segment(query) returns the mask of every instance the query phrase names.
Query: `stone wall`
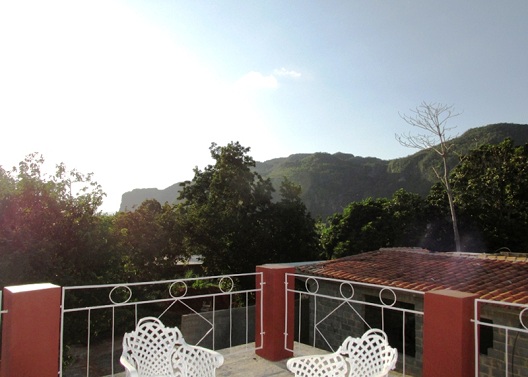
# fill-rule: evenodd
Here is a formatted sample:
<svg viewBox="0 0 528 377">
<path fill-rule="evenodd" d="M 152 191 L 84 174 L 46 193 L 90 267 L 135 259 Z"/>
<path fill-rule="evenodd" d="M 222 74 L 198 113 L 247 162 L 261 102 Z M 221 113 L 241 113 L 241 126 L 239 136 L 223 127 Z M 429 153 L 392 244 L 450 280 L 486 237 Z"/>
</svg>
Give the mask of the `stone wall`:
<svg viewBox="0 0 528 377">
<path fill-rule="evenodd" d="M 370 327 L 381 327 L 383 317 L 386 322 L 390 308 L 384 307 L 382 316 L 379 307 L 384 305 L 377 299 L 381 289 L 353 285 L 354 289 L 353 297 L 348 283 L 342 285 L 335 283 L 318 280 L 318 289 L 313 282 L 306 287 L 310 292 L 317 293 L 317 297 L 310 295 L 303 295 L 300 307 L 304 307 L 301 319 L 301 326 L 309 334 L 303 338 L 303 342 L 329 351 L 336 350 L 347 336 L 359 337 Z M 493 328 L 482 325 L 480 329 L 485 350 L 479 354 L 479 376 L 484 377 L 502 376 L 506 374 L 506 367 L 511 377 L 528 377 L 528 334 L 520 322 L 519 315 L 522 309 L 505 306 L 486 305 L 481 312 L 481 319 L 488 320 L 495 325 L 511 327 L 509 331 L 503 328 Z M 423 344 L 423 315 L 414 315 L 413 321 L 406 317 L 406 338 L 405 375 L 420 376 L 422 372 Z M 414 310 L 423 312 L 423 297 L 395 290 L 398 304 L 405 303 L 414 305 Z M 385 322 L 385 331 L 389 336 L 390 344 L 400 350 L 396 370 L 401 372 L 403 368 L 402 341 L 394 338 L 395 334 Z M 393 294 L 386 290 L 383 295 L 385 303 L 390 305 L 394 299 Z M 528 311 L 526 308 L 522 316 L 524 325 L 528 325 Z M 414 352 L 409 353 L 409 341 L 414 342 Z M 410 340 L 408 326 L 415 327 Z M 340 301 L 320 296 L 341 298 L 350 298 Z M 508 361 L 505 360 L 507 342 Z M 474 353 L 466 356 L 475 357 Z M 317 320 L 317 326 L 313 325 Z M 487 331 L 487 335 L 482 335 Z"/>
<path fill-rule="evenodd" d="M 508 369 L 508 376 L 517 377 L 528 377 L 528 333 L 520 331 L 508 330 L 508 332 L 503 328 L 492 328 L 482 324 L 480 327 L 481 334 L 487 331 L 486 340 L 492 343 L 479 355 L 479 376 L 484 377 L 490 377 L 506 375 L 506 366 Z M 499 307 L 491 305 L 486 305 L 481 312 L 481 319 L 490 320 L 495 325 L 505 326 L 521 330 L 522 328 L 519 318 L 520 309 L 511 307 Z M 528 324 L 528 310 L 525 310 L 523 318 L 525 325 Z M 505 359 L 506 349 L 506 340 L 508 345 L 507 348 L 508 356 L 507 365 Z M 489 336 L 490 331 L 492 334 L 492 340 Z"/>
<path fill-rule="evenodd" d="M 309 334 L 307 343 L 316 347 L 330 351 L 336 350 L 347 336 L 360 337 L 369 328 L 383 328 L 382 319 L 387 317 L 389 312 L 396 313 L 402 318 L 401 311 L 396 311 L 380 302 L 378 297 L 380 289 L 355 286 L 353 294 L 349 284 L 342 285 L 335 283 L 319 281 L 318 295 L 330 296 L 344 299 L 338 300 L 318 296 L 304 295 L 301 301 L 303 306 L 308 306 L 309 310 L 303 310 L 302 320 L 304 328 L 308 329 Z M 415 376 L 420 376 L 422 368 L 423 316 L 406 314 L 406 346 L 405 369 L 406 375 Z M 395 291 L 397 295 L 397 303 L 410 304 L 414 310 L 423 311 L 423 296 Z M 396 370 L 403 371 L 403 344 L 397 347 L 393 336 L 400 337 L 399 342 L 403 342 L 402 332 L 390 333 L 389 325 L 385 322 L 385 329 L 389 336 L 389 342 L 393 346 L 399 348 L 398 364 Z M 390 305 L 394 300 L 393 294 L 387 291 L 382 296 L 386 304 Z M 414 345 L 414 352 L 409 356 L 410 342 Z M 315 288 L 307 287 L 313 293 Z M 409 332 L 409 328 L 412 324 L 413 331 Z M 313 326 L 316 319 L 317 329 Z M 380 308 L 384 305 L 383 314 Z"/>
</svg>

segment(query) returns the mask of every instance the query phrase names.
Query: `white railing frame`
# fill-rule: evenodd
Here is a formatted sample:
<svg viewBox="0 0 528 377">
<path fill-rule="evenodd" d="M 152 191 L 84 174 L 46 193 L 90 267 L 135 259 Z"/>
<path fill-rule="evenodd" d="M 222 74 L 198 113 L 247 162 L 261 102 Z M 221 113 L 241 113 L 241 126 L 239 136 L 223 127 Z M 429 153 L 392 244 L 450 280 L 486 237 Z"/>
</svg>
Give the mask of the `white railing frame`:
<svg viewBox="0 0 528 377">
<path fill-rule="evenodd" d="M 0 290 L 0 324 L 1 326 L 2 314 L 5 314 L 9 311 L 1 309 L 3 308 L 3 292 L 4 291 Z"/>
<path fill-rule="evenodd" d="M 351 304 L 358 304 L 368 306 L 378 307 L 382 309 L 382 323 L 384 328 L 384 309 L 402 312 L 403 330 L 402 352 L 403 356 L 402 366 L 403 368 L 402 373 L 405 377 L 405 323 L 407 314 L 413 314 L 423 316 L 424 312 L 417 310 L 394 307 L 397 301 L 397 292 L 404 294 L 417 295 L 423 298 L 425 294 L 420 291 L 396 288 L 392 287 L 332 278 L 328 278 L 294 273 L 287 273 L 285 277 L 286 303 L 286 311 L 285 318 L 288 319 L 288 292 L 295 294 L 312 296 L 314 299 L 314 309 L 313 346 L 315 347 L 316 334 L 320 335 L 328 347 L 334 352 L 333 348 L 318 327 L 321 323 L 329 317 L 342 306 L 346 304 L 358 317 L 362 321 L 369 327 L 371 327 Z M 381 304 L 354 299 L 355 290 L 354 286 L 361 288 L 379 290 L 379 297 Z M 341 302 L 323 318 L 319 320 L 317 318 L 317 297 L 333 300 Z M 339 284 L 339 293 L 341 297 L 322 294 L 318 293 L 319 287 L 319 281 Z M 297 290 L 293 288 L 288 287 L 288 278 L 292 276 L 296 279 L 304 279 L 306 291 Z M 294 353 L 294 350 L 288 348 L 287 342 L 288 332 L 287 321 L 286 319 L 284 333 L 284 348 Z M 392 294 L 394 299 L 392 303 L 386 303 L 382 297 L 383 293 L 388 293 Z M 348 286 L 351 290 L 351 295 L 346 297 L 343 291 L 343 286 Z M 308 289 L 308 281 L 316 283 L 316 288 L 313 292 Z M 298 319 L 299 327 L 299 342 L 301 333 L 301 318 Z M 299 308 L 299 318 L 301 315 L 301 308 Z"/>
<path fill-rule="evenodd" d="M 245 295 L 245 308 L 246 326 L 245 337 L 246 345 L 249 344 L 249 294 L 260 292 L 260 307 L 262 308 L 264 291 L 262 287 L 263 283 L 263 273 L 259 272 L 241 274 L 223 275 L 189 278 L 181 278 L 169 280 L 120 284 L 108 284 L 62 287 L 60 343 L 60 354 L 59 377 L 63 377 L 64 322 L 66 313 L 87 311 L 87 337 L 86 376 L 89 377 L 90 355 L 91 314 L 93 310 L 106 309 L 112 309 L 112 327 L 111 374 L 115 374 L 114 364 L 115 334 L 115 308 L 134 306 L 135 323 L 138 323 L 138 306 L 146 304 L 169 302 L 169 306 L 157 317 L 161 318 L 175 303 L 181 303 L 209 324 L 210 328 L 196 344 L 197 346 L 212 332 L 213 349 L 215 340 L 215 327 L 216 297 L 229 295 L 230 299 L 229 313 L 229 343 L 232 348 L 233 313 L 232 302 L 234 295 Z M 77 290 L 95 290 L 98 289 L 110 289 L 108 304 L 71 308 L 66 308 L 66 298 L 67 292 Z M 169 285 L 169 298 L 163 298 L 139 301 L 131 301 L 134 287 L 157 286 Z M 220 292 L 207 294 L 186 296 L 188 287 L 195 281 L 216 281 Z M 185 300 L 198 299 L 200 298 L 212 298 L 212 322 L 185 303 Z M 256 276 L 260 276 L 261 285 L 252 289 L 233 291 L 234 283 L 232 278 Z M 128 292 L 128 297 L 120 302 L 113 301 L 112 294 L 116 289 L 123 289 Z M 178 285 L 185 287 L 183 295 L 173 296 L 172 288 Z M 224 291 L 221 284 L 226 281 L 230 281 L 231 288 Z M 260 334 L 260 346 L 252 348 L 256 350 L 262 348 L 264 340 L 263 334 Z M 263 317 L 260 316 L 262 329 Z M 247 348 L 240 351 L 246 352 Z"/>
<path fill-rule="evenodd" d="M 511 375 L 508 367 L 509 349 L 508 351 L 509 337 L 509 333 L 512 332 L 524 333 L 528 334 L 528 305 L 481 299 L 476 299 L 474 307 L 474 316 L 473 320 L 474 326 L 474 341 L 475 373 L 475 377 L 479 377 L 479 357 L 480 353 L 479 340 L 479 326 L 484 326 L 501 329 L 505 330 L 504 358 L 505 368 L 505 372 L 504 376 L 507 377 Z M 481 312 L 481 305 L 492 305 L 497 307 L 512 308 L 520 308 L 519 319 L 519 324 L 521 327 L 515 327 L 496 324 L 480 321 L 479 313 Z M 526 320 L 522 319 L 526 314 Z"/>
</svg>

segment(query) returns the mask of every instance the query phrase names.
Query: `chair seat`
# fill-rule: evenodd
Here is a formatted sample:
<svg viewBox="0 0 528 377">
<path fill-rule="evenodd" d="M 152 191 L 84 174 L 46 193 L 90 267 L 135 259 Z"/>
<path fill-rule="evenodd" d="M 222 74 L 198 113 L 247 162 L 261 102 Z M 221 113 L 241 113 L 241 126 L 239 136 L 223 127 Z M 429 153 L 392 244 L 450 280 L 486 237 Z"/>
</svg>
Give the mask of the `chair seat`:
<svg viewBox="0 0 528 377">
<path fill-rule="evenodd" d="M 298 377 L 346 377 L 346 364 L 344 358 L 338 354 L 328 354 L 326 355 L 319 355 L 298 357 L 289 359 L 287 363 L 287 368 L 294 373 Z"/>
</svg>

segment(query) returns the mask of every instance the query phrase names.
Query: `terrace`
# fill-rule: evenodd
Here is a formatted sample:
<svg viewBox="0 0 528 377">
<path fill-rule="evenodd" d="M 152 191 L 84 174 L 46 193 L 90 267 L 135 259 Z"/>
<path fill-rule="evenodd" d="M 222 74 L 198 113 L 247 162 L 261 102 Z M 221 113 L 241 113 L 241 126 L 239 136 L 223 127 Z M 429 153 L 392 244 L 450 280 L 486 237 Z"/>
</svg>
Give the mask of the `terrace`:
<svg viewBox="0 0 528 377">
<path fill-rule="evenodd" d="M 221 368 L 217 370 L 216 377 L 292 377 L 293 375 L 286 367 L 287 359 L 276 361 L 269 361 L 255 354 L 254 350 L 245 345 L 219 351 L 225 356 L 225 361 Z M 327 353 L 323 350 L 317 349 L 301 343 L 295 343 L 295 355 L 300 356 Z M 394 377 L 403 376 L 399 373 L 394 371 L 389 374 L 390 377 Z M 114 377 L 125 377 L 125 372 L 114 374 Z"/>
<path fill-rule="evenodd" d="M 45 284 L 4 288 L 0 377 L 39 376 L 122 376 L 124 370 L 119 363 L 122 335 L 133 328 L 138 318 L 148 315 L 159 317 L 168 325 L 177 325 L 188 342 L 217 350 L 225 356 L 225 363 L 217 372 L 217 376 L 292 376 L 285 367 L 286 360 L 293 356 L 333 352 L 347 335 L 359 336 L 370 327 L 382 328 L 389 336 L 389 342 L 400 351 L 394 376 L 525 376 L 528 369 L 528 304 L 518 302 L 483 299 L 485 295 L 457 290 L 432 288 L 425 290 L 404 288 L 343 278 L 323 276 L 314 266 L 267 265 L 258 267 L 255 273 L 153 282 L 91 286 L 63 287 Z M 509 297 L 527 297 L 526 288 L 522 293 L 514 289 Z M 332 270 L 332 266 L 322 264 L 318 268 Z"/>
</svg>

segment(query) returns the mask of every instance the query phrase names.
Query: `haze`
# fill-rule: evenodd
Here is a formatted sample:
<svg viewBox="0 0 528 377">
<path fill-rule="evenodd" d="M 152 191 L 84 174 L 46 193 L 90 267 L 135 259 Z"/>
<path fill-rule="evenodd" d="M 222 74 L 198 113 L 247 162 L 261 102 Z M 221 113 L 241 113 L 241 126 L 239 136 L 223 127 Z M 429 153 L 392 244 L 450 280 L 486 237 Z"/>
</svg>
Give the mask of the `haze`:
<svg viewBox="0 0 528 377">
<path fill-rule="evenodd" d="M 452 104 L 462 114 L 451 123 L 459 134 L 468 129 L 498 122 L 528 123 L 528 2 L 524 0 L 412 1 L 164 1 L 160 0 L 20 1 L 0 0 L 0 165 L 8 169 L 32 152 L 41 152 L 50 166 L 62 162 L 83 172 L 93 172 L 107 195 L 102 211 L 117 212 L 122 194 L 135 188 L 162 188 L 193 177 L 192 169 L 210 163 L 209 147 L 212 141 L 222 145 L 234 140 L 251 149 L 251 154 L 258 162 L 295 153 L 341 152 L 392 160 L 415 152 L 398 145 L 393 134 L 411 131 L 398 115 L 418 106 L 422 101 Z"/>
</svg>

